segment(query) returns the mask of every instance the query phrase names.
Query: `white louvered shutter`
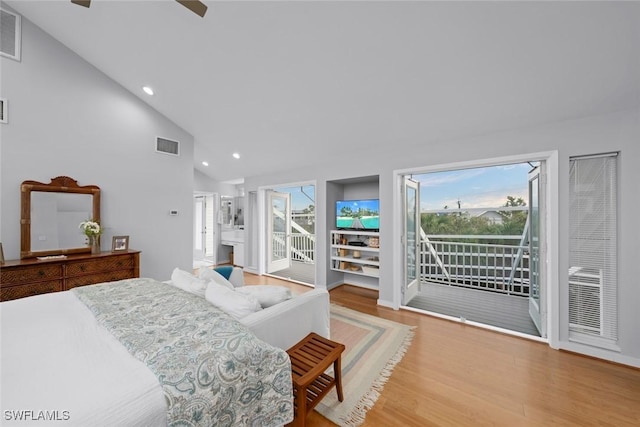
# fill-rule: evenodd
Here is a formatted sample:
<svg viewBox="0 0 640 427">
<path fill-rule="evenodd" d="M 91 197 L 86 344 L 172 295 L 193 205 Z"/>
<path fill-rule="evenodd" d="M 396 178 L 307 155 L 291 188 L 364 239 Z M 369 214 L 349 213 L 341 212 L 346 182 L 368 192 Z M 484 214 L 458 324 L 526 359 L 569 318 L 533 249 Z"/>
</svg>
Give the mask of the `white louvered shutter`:
<svg viewBox="0 0 640 427">
<path fill-rule="evenodd" d="M 617 153 L 596 156 L 578 157 L 570 159 L 569 212 L 569 334 L 570 340 L 605 348 L 615 348 L 618 336 L 617 309 Z"/>
</svg>

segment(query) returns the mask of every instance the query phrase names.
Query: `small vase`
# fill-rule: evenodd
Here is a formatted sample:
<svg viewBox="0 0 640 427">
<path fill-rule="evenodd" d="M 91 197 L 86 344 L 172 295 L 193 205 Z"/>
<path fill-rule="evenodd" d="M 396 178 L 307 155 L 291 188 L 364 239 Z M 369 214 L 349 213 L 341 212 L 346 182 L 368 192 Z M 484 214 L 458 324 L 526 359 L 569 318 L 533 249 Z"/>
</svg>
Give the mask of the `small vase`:
<svg viewBox="0 0 640 427">
<path fill-rule="evenodd" d="M 91 249 L 91 254 L 98 254 L 101 252 L 100 241 L 99 236 L 89 236 L 89 245 Z"/>
</svg>

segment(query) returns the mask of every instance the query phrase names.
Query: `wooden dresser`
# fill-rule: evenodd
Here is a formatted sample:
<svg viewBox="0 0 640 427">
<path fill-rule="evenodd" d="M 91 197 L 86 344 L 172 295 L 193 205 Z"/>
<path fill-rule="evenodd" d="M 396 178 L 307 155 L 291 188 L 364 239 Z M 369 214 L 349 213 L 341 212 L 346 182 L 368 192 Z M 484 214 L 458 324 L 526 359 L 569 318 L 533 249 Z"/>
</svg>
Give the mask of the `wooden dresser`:
<svg viewBox="0 0 640 427">
<path fill-rule="evenodd" d="M 124 252 L 103 252 L 99 254 L 81 254 L 69 255 L 65 258 L 41 260 L 36 258 L 11 261 L 6 262 L 0 266 L 0 301 L 6 301 L 41 294 L 68 290 L 75 287 L 130 278 L 139 277 L 139 251 L 126 251 Z"/>
</svg>

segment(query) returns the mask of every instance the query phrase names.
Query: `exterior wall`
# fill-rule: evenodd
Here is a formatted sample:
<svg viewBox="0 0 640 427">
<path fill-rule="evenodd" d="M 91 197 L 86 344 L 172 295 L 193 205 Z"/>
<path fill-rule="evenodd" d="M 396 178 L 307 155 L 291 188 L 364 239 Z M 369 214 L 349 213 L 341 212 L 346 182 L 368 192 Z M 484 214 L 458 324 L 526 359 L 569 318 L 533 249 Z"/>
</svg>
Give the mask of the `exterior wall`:
<svg viewBox="0 0 640 427">
<path fill-rule="evenodd" d="M 102 187 L 101 220 L 106 229 L 102 242 L 102 250 L 110 250 L 112 235 L 130 235 L 130 248 L 141 251 L 141 275 L 165 280 L 169 278 L 173 267 L 192 268 L 192 248 L 193 137 L 31 23 L 22 18 L 22 62 L 1 57 L 1 96 L 9 100 L 9 123 L 0 125 L 1 199 L 0 237 L 6 259 L 18 259 L 20 246 L 20 183 L 26 179 L 48 183 L 52 177 L 66 175 L 76 179 L 80 185 L 94 184 Z M 181 142 L 179 157 L 155 153 L 156 135 Z M 168 215 L 172 208 L 181 212 L 177 217 Z"/>
</svg>

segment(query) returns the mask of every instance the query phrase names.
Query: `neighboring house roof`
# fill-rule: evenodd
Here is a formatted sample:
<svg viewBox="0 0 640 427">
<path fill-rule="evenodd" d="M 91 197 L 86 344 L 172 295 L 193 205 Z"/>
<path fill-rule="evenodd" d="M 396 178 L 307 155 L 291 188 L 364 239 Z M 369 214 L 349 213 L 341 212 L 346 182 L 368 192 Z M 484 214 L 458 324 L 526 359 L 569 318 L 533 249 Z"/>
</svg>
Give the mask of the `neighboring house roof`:
<svg viewBox="0 0 640 427">
<path fill-rule="evenodd" d="M 488 210 L 472 216 L 477 217 L 481 217 L 489 219 L 492 223 L 496 223 L 501 224 L 503 221 L 503 217 L 499 212 L 492 210 Z"/>
</svg>

